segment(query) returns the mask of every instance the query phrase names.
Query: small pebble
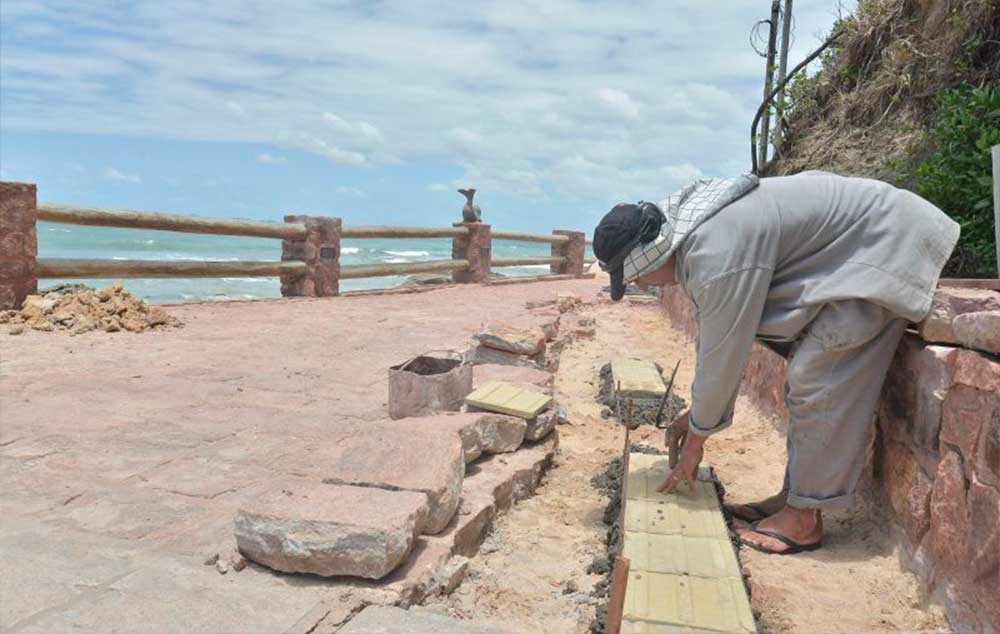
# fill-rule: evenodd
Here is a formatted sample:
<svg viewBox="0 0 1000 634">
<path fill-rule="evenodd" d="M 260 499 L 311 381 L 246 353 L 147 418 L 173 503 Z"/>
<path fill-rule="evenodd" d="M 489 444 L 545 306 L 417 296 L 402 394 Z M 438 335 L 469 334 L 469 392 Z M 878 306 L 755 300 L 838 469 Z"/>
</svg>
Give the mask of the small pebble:
<svg viewBox="0 0 1000 634">
<path fill-rule="evenodd" d="M 11 335 L 21 335 L 24 331 L 24 326 L 19 324 L 11 326 L 7 332 Z"/>
</svg>

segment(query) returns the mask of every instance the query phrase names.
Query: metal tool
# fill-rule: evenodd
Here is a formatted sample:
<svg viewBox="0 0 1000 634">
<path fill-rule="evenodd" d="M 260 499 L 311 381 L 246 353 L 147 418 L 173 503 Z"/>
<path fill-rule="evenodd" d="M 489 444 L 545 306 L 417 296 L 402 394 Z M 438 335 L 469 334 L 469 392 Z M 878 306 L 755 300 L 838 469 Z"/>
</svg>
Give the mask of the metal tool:
<svg viewBox="0 0 1000 634">
<path fill-rule="evenodd" d="M 679 359 L 673 370 L 665 392 L 657 413 L 656 422 L 656 428 L 665 428 L 665 443 L 668 449 L 668 464 L 671 469 L 675 467 L 677 463 L 680 449 L 685 434 L 676 432 L 671 426 L 663 426 L 662 418 L 665 406 L 670 397 L 676 376 L 680 363 Z"/>
</svg>

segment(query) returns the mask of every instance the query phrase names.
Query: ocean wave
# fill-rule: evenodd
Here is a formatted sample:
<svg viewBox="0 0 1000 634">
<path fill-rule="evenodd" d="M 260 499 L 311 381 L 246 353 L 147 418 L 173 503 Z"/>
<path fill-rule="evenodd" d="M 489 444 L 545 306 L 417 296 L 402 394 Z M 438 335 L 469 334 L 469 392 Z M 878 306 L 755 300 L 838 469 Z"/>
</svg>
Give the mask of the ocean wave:
<svg viewBox="0 0 1000 634">
<path fill-rule="evenodd" d="M 426 251 L 397 251 L 388 250 L 384 251 L 385 254 L 400 257 L 426 257 L 430 255 L 430 253 Z"/>
<path fill-rule="evenodd" d="M 383 261 L 386 263 L 406 263 L 410 262 L 410 261 L 404 258 L 391 258 Z"/>
<path fill-rule="evenodd" d="M 347 255 L 351 255 L 359 253 L 360 249 L 356 247 L 345 247 L 347 248 L 342 248 L 342 254 Z"/>
</svg>

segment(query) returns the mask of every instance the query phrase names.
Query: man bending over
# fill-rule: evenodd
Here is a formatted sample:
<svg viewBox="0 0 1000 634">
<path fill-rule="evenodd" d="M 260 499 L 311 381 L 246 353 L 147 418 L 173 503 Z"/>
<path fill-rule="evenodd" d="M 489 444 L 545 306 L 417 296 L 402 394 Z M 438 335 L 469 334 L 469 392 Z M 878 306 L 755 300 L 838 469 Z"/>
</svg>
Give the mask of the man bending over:
<svg viewBox="0 0 1000 634">
<path fill-rule="evenodd" d="M 731 425 L 739 381 L 756 338 L 788 354 L 786 402 L 789 413 L 786 472 L 781 492 L 759 502 L 730 507 L 734 515 L 753 524 L 740 534 L 743 542 L 761 551 L 786 554 L 819 548 L 822 538 L 822 510 L 849 507 L 862 469 L 878 397 L 896 348 L 908 322 L 918 322 L 928 314 L 939 275 L 958 240 L 959 226 L 935 206 L 914 194 L 878 181 L 809 171 L 798 175 L 758 180 L 755 176 L 698 180 L 659 203 L 618 204 L 602 219 L 593 236 L 594 252 L 611 278 L 611 299 L 620 300 L 629 281 L 644 287 L 680 284 L 695 305 L 698 330 L 696 366 L 689 409 L 672 424 L 687 435 L 677 464 L 658 490 L 671 492 L 681 480 L 694 480 L 707 438 Z"/>
</svg>

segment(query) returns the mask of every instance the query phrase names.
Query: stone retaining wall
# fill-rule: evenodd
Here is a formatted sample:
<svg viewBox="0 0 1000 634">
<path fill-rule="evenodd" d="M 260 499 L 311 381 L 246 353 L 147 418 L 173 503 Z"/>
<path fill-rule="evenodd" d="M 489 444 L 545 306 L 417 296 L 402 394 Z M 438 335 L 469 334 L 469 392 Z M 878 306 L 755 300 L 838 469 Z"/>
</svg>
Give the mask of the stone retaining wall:
<svg viewBox="0 0 1000 634">
<path fill-rule="evenodd" d="M 953 341 L 946 345 L 925 342 L 916 332 L 909 332 L 898 349 L 880 401 L 873 452 L 863 488 L 866 501 L 887 518 L 900 542 L 903 562 L 944 603 L 950 622 L 959 631 L 1000 632 L 1000 359 L 996 355 L 960 347 Z M 788 421 L 784 402 L 785 358 L 758 343 L 752 352 L 740 390 L 783 431 Z M 916 329 L 927 337 L 942 338 L 932 333 L 952 333 L 949 322 L 963 312 L 989 310 L 1000 301 L 1000 292 L 940 288 L 932 315 Z M 664 290 L 660 302 L 674 327 L 694 337 L 697 333 L 693 307 L 681 287 Z"/>
</svg>

